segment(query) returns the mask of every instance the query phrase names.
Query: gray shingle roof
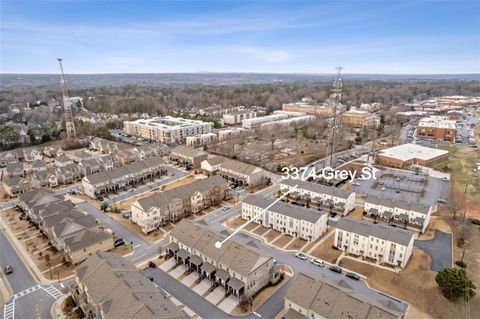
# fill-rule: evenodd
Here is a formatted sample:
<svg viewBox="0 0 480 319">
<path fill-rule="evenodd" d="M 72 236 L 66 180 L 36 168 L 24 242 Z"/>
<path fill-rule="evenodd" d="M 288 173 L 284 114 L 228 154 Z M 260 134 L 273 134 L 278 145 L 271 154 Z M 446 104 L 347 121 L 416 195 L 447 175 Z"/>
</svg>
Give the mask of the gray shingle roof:
<svg viewBox="0 0 480 319">
<path fill-rule="evenodd" d="M 268 210 L 274 212 L 287 216 L 294 218 L 307 221 L 312 223 L 316 223 L 323 215 L 327 214 L 327 212 L 315 210 L 310 209 L 286 203 L 280 201 L 275 204 Z M 259 196 L 255 195 L 248 195 L 243 201 L 244 203 L 256 206 L 264 209 L 270 205 L 274 200 Z"/>
<path fill-rule="evenodd" d="M 298 185 L 297 189 L 301 189 L 310 191 L 316 193 L 322 194 L 326 194 L 331 196 L 346 199 L 354 192 L 333 187 L 326 186 L 316 183 L 299 180 L 286 179 L 281 182 L 281 184 L 286 185 L 292 187 Z"/>
<path fill-rule="evenodd" d="M 381 198 L 371 195 L 370 195 L 365 199 L 365 203 L 370 203 L 375 205 L 379 205 L 387 207 L 394 209 L 394 208 L 398 208 L 406 210 L 409 210 L 423 214 L 427 215 L 431 208 L 431 206 L 418 202 L 410 202 L 403 200 L 398 200 L 387 198 Z"/>
<path fill-rule="evenodd" d="M 380 223 L 376 224 L 372 222 L 364 220 L 359 220 L 348 217 L 340 219 L 337 223 L 335 227 L 342 230 L 355 233 L 365 237 L 372 236 L 381 239 L 389 241 L 402 245 L 407 246 L 415 235 L 416 234 L 408 230 L 391 227 Z"/>
</svg>

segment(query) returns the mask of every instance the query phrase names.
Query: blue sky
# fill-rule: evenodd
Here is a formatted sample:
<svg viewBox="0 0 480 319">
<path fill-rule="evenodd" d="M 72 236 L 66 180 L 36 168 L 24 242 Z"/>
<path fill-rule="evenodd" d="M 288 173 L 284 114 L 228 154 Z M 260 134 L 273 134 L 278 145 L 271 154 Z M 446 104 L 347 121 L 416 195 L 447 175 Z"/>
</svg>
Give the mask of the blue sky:
<svg viewBox="0 0 480 319">
<path fill-rule="evenodd" d="M 344 65 L 346 73 L 388 73 L 392 74 L 451 73 L 480 73 L 480 1 L 407 1 L 395 0 L 373 1 L 204 1 L 46 1 L 0 0 L 1 24 L 0 73 L 57 73 L 56 57 L 63 57 L 66 73 L 111 73 L 204 72 L 333 73 L 335 65 Z"/>
</svg>

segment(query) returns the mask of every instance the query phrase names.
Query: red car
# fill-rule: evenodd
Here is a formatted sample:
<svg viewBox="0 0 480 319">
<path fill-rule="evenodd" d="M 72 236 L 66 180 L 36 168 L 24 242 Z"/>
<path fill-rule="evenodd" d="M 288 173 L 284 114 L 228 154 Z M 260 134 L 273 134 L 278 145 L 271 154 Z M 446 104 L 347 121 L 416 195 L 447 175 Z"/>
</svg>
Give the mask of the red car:
<svg viewBox="0 0 480 319">
<path fill-rule="evenodd" d="M 4 268 L 5 275 L 6 273 L 7 275 L 13 273 L 13 269 L 10 265 L 5 265 Z"/>
</svg>

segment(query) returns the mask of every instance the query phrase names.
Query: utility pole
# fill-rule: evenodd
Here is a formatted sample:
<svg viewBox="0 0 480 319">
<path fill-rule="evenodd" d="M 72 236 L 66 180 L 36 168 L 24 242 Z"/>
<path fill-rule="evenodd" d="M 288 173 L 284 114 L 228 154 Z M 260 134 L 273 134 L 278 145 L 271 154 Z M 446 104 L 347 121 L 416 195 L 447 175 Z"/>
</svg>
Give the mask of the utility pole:
<svg viewBox="0 0 480 319">
<path fill-rule="evenodd" d="M 471 176 L 468 176 L 465 187 L 464 194 L 464 205 L 465 205 L 463 217 L 463 247 L 462 251 L 461 260 L 463 263 L 466 247 L 468 242 L 466 236 L 467 238 L 467 227 L 466 223 L 467 205 L 468 205 L 467 198 L 467 193 L 468 187 L 470 180 Z"/>
<path fill-rule="evenodd" d="M 71 105 L 72 107 L 72 102 L 69 97 L 66 82 L 64 78 L 63 60 L 60 58 L 58 58 L 58 63 L 59 61 L 61 79 L 60 84 L 61 82 L 62 96 L 63 106 L 66 124 L 67 139 L 71 140 L 75 140 L 77 137 L 74 123 L 74 119 L 72 110 Z"/>
<path fill-rule="evenodd" d="M 332 90 L 331 90 L 334 100 L 334 111 L 333 118 L 332 133 L 331 140 L 330 163 L 330 167 L 333 167 L 333 155 L 335 151 L 335 134 L 337 127 L 337 106 L 340 101 L 341 95 L 342 85 L 341 76 L 340 78 L 341 72 L 343 68 L 342 66 L 338 66 L 335 68 L 337 71 L 337 75 L 334 81 Z"/>
</svg>

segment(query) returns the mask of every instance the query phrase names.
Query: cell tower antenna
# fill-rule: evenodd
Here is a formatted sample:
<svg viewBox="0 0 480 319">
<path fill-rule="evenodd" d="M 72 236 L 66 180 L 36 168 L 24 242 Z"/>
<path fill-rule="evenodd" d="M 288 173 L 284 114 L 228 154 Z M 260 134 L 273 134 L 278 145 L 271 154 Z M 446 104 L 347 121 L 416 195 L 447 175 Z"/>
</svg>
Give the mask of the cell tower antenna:
<svg viewBox="0 0 480 319">
<path fill-rule="evenodd" d="M 74 123 L 74 119 L 72 109 L 72 102 L 68 95 L 67 85 L 64 77 L 63 60 L 60 58 L 58 58 L 59 66 L 60 66 L 61 78 L 62 99 L 66 125 L 67 139 L 72 140 L 76 139 L 77 137 Z"/>
<path fill-rule="evenodd" d="M 335 69 L 337 70 L 337 74 L 335 79 L 333 83 L 333 87 L 331 91 L 334 99 L 334 109 L 332 129 L 331 139 L 330 162 L 330 167 L 333 167 L 333 155 L 335 151 L 335 133 L 337 129 L 337 107 L 341 97 L 342 86 L 341 73 L 342 69 L 345 69 L 341 66 L 337 66 Z"/>
</svg>

